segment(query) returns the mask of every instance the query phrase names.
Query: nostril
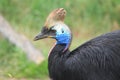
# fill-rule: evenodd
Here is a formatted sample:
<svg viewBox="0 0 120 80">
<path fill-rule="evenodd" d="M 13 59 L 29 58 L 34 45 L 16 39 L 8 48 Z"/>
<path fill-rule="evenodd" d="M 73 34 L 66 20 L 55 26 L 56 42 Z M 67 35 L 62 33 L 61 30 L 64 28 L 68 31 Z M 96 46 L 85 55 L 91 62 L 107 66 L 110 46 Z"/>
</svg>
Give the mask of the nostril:
<svg viewBox="0 0 120 80">
<path fill-rule="evenodd" d="M 64 33 L 64 30 L 62 30 L 62 33 Z"/>
</svg>

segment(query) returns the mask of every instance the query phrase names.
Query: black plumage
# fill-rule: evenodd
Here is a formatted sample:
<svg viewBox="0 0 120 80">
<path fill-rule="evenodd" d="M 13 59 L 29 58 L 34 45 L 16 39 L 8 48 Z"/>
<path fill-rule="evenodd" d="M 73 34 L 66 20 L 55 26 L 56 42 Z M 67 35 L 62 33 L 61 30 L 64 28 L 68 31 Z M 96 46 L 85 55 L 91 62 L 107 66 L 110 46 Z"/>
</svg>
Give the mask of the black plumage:
<svg viewBox="0 0 120 80">
<path fill-rule="evenodd" d="M 120 80 L 120 33 L 119 29 L 118 31 L 111 32 L 97 37 L 83 44 L 74 50 L 72 51 L 69 50 L 69 46 L 71 42 L 72 41 L 68 39 L 72 39 L 70 35 L 71 35 L 71 33 L 67 27 L 62 21 L 64 20 L 65 12 L 66 11 L 62 8 L 55 10 L 48 16 L 47 23 L 45 23 L 46 29 L 44 29 L 45 31 L 42 30 L 41 34 L 40 34 L 35 37 L 35 41 L 36 40 L 49 37 L 53 38 L 57 40 L 57 42 L 53 49 L 51 51 L 48 60 L 48 67 L 50 78 L 53 80 Z M 50 27 L 52 25 L 49 29 L 48 25 L 49 23 Z M 58 15 L 59 13 L 63 13 L 59 15 Z M 59 23 L 59 28 L 58 26 Z M 60 31 L 63 30 L 62 32 Z M 67 32 L 68 30 L 68 34 Z M 61 39 L 62 37 L 62 41 Z M 66 40 L 67 38 L 67 42 Z M 64 18 L 61 18 L 62 17 Z M 54 25 L 54 28 L 53 26 Z"/>
<path fill-rule="evenodd" d="M 65 46 L 64 44 L 58 45 L 55 46 L 51 52 L 49 58 L 49 66 L 50 77 L 55 79 L 52 80 L 120 80 L 120 31 L 114 31 L 116 32 L 108 33 L 106 34 L 98 37 L 87 42 L 80 46 L 76 49 L 70 52 L 69 50 L 65 51 L 66 52 L 61 53 L 63 50 Z"/>
</svg>

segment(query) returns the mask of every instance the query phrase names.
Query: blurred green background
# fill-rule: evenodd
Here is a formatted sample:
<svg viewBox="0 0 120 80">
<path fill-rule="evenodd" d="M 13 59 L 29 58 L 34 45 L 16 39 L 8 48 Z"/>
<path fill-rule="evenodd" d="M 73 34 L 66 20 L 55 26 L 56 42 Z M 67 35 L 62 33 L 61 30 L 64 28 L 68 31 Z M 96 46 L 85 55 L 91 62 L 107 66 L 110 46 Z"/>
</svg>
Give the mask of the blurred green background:
<svg viewBox="0 0 120 80">
<path fill-rule="evenodd" d="M 120 0 L 0 0 L 0 13 L 10 24 L 16 31 L 25 35 L 26 35 L 36 48 L 40 49 L 44 55 L 46 59 L 43 63 L 39 64 L 39 65 L 32 62 L 27 59 L 26 56 L 23 51 L 19 48 L 12 44 L 7 40 L 0 34 L 0 80 L 10 80 L 8 79 L 23 80 L 48 80 L 47 60 L 48 54 L 50 49 L 54 43 L 56 41 L 49 39 L 41 40 L 33 43 L 33 39 L 35 35 L 39 32 L 41 28 L 44 24 L 46 18 L 50 11 L 54 9 L 62 7 L 66 9 L 67 11 L 67 15 L 65 21 L 65 23 L 69 26 L 72 31 L 73 35 L 73 40 L 70 49 L 72 50 L 77 47 L 84 42 L 94 37 L 114 30 L 118 30 L 120 27 Z"/>
</svg>

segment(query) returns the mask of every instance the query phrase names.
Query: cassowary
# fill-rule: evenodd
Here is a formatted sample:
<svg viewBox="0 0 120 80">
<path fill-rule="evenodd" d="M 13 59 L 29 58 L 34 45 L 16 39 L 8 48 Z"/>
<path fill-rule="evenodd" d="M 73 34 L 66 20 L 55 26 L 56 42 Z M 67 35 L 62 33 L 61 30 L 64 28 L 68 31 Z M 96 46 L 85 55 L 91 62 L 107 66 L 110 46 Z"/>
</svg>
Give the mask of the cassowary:
<svg viewBox="0 0 120 80">
<path fill-rule="evenodd" d="M 60 9 L 53 10 L 49 15 L 41 31 L 34 39 L 35 40 L 37 40 L 45 38 L 51 38 L 56 39 L 56 43 L 49 55 L 48 61 L 48 65 L 49 75 L 51 79 L 52 80 L 120 80 L 120 31 L 116 31 L 105 34 L 97 37 L 83 44 L 77 48 L 72 51 L 69 50 L 69 47 L 71 43 L 72 37 L 71 32 L 67 25 L 64 23 L 64 19 L 66 14 L 66 10 L 62 8 L 58 8 Z"/>
</svg>

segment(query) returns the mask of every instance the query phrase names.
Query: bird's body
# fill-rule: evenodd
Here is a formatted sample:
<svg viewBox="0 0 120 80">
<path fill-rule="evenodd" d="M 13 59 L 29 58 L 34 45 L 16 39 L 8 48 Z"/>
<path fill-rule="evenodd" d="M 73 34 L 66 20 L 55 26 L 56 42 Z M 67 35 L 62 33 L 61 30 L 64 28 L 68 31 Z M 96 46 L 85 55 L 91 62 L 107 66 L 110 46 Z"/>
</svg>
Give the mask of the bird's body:
<svg viewBox="0 0 120 80">
<path fill-rule="evenodd" d="M 49 67 L 50 77 L 54 79 L 52 80 L 120 80 L 120 31 L 114 31 L 116 32 L 108 33 L 106 34 L 98 37 L 87 42 L 80 46 L 76 49 L 71 52 L 68 50 L 65 52 L 61 52 L 64 50 L 65 46 L 64 44 L 59 45 L 55 45 L 55 46 L 51 52 L 49 58 Z"/>
<path fill-rule="evenodd" d="M 102 35 L 91 40 L 83 44 L 74 50 L 72 51 L 69 50 L 69 48 L 71 41 L 72 38 L 71 33 L 68 27 L 62 22 L 64 19 L 65 14 L 65 10 L 63 8 L 59 8 L 61 9 L 54 10 L 49 16 L 46 23 L 47 25 L 51 25 L 53 26 L 49 28 L 45 26 L 39 35 L 36 36 L 35 39 L 36 40 L 44 38 L 49 37 L 56 39 L 56 44 L 50 53 L 48 61 L 48 67 L 50 78 L 53 80 L 120 80 L 120 31 L 116 31 Z M 49 23 L 53 22 L 52 23 L 52 24 Z M 51 16 L 52 14 L 52 18 Z M 57 19 L 56 17 L 57 15 Z M 58 25 L 59 23 L 59 27 Z"/>
</svg>

